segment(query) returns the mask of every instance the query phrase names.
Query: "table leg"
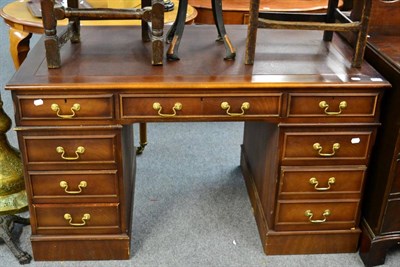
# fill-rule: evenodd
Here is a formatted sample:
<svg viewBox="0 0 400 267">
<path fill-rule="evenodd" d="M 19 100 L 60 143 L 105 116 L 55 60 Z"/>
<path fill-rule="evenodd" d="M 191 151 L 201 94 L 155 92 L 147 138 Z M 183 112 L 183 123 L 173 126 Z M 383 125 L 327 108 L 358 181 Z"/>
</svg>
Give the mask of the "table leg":
<svg viewBox="0 0 400 267">
<path fill-rule="evenodd" d="M 138 155 L 142 154 L 144 150 L 146 145 L 147 145 L 147 124 L 145 123 L 139 123 L 140 131 L 139 130 L 140 138 L 139 146 L 136 151 L 136 152 Z"/>
<path fill-rule="evenodd" d="M 12 57 L 14 64 L 14 65 L 17 70 L 25 59 L 30 49 L 30 38 L 32 37 L 32 33 L 22 31 L 14 28 L 10 28 L 9 34 L 10 44 L 10 53 Z"/>
</svg>

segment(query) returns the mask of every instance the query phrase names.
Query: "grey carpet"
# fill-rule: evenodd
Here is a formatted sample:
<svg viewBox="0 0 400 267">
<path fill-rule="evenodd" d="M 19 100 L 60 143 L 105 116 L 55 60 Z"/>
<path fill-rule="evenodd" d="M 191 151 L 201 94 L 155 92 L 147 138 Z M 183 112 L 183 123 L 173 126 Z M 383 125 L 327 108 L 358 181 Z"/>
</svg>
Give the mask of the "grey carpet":
<svg viewBox="0 0 400 267">
<path fill-rule="evenodd" d="M 239 156 L 243 123 L 158 123 L 148 125 L 148 144 L 143 155 L 137 158 L 137 169 L 133 227 L 132 256 L 128 261 L 43 262 L 32 261 L 31 266 L 113 266 L 129 266 L 142 267 L 165 266 L 181 267 L 192 266 L 250 266 L 291 266 L 363 266 L 357 253 L 312 255 L 278 256 L 264 256 L 257 229 L 243 180 L 239 168 Z M 0 25 L 1 78 L 2 89 L 15 71 L 9 54 L 8 28 L 3 21 Z M 4 244 L 0 244 L 0 266 L 20 266 Z M 4 110 L 12 118 L 14 113 L 9 91 L 1 90 L 1 96 L 4 102 Z M 24 250 L 31 252 L 29 237 L 30 226 L 21 229 L 20 245 Z M 400 266 L 400 250 L 393 250 L 388 253 L 385 266 Z M 11 144 L 17 147 L 15 131 L 10 130 L 7 135 Z M 0 0 L 0 5 L 3 6 L 11 0 Z M 33 43 L 38 39 L 35 35 Z M 137 124 L 134 130 L 137 134 Z M 26 212 L 22 216 L 29 216 Z"/>
</svg>

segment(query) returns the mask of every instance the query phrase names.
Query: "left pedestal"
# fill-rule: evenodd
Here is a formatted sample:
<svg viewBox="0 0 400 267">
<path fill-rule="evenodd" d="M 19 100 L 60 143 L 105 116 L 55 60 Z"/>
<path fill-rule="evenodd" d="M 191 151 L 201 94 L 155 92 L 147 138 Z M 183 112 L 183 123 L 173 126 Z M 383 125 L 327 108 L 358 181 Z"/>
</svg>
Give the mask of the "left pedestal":
<svg viewBox="0 0 400 267">
<path fill-rule="evenodd" d="M 134 152 L 132 126 L 101 126 L 21 127 L 17 128 L 19 143 L 24 158 L 25 170 L 25 178 L 29 186 L 27 190 L 31 217 L 32 233 L 31 241 L 35 260 L 93 260 L 130 259 L 131 220 L 133 204 L 132 200 L 134 181 Z M 43 99 L 47 103 L 62 105 L 60 100 L 54 99 Z M 22 106 L 27 102 L 22 101 Z"/>
</svg>

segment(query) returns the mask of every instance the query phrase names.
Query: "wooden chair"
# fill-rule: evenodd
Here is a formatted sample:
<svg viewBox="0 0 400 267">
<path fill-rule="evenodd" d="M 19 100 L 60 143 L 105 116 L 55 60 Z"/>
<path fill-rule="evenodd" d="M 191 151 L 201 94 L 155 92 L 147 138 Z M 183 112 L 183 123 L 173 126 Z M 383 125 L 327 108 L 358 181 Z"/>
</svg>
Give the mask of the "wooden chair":
<svg viewBox="0 0 400 267">
<path fill-rule="evenodd" d="M 153 65 L 163 65 L 163 38 L 164 16 L 164 4 L 163 0 L 141 0 L 142 8 L 132 9 L 98 8 L 79 8 L 79 0 L 68 0 L 68 5 L 66 8 L 61 6 L 55 6 L 54 0 L 41 0 L 42 17 L 45 35 L 45 42 L 46 56 L 48 68 L 57 68 L 61 67 L 60 49 L 69 39 L 72 43 L 76 43 L 80 42 L 80 20 L 115 20 L 136 19 L 142 21 L 142 41 L 147 42 L 152 41 L 152 51 L 151 60 Z M 63 32 L 57 34 L 57 20 L 65 19 L 66 17 L 69 21 L 68 25 Z"/>
<path fill-rule="evenodd" d="M 254 63 L 257 29 L 260 28 L 283 29 L 306 30 L 324 30 L 323 41 L 331 41 L 333 36 L 333 32 L 352 32 L 356 33 L 354 48 L 354 53 L 352 63 L 352 67 L 360 68 L 362 62 L 366 45 L 369 17 L 371 10 L 372 0 L 358 0 L 360 3 L 360 8 L 359 17 L 350 19 L 341 12 L 338 8 L 338 0 L 329 0 L 326 13 L 318 14 L 291 13 L 275 12 L 267 12 L 259 13 L 259 0 L 251 0 L 250 4 L 249 21 L 246 44 L 245 63 L 250 65 Z"/>
<path fill-rule="evenodd" d="M 167 34 L 166 40 L 170 45 L 167 51 L 167 59 L 170 61 L 174 61 L 179 60 L 178 54 L 178 50 L 179 46 L 184 30 L 186 13 L 187 13 L 188 0 L 180 0 L 179 2 L 178 13 L 176 19 Z M 225 29 L 223 18 L 222 0 L 211 0 L 212 6 L 212 11 L 214 20 L 217 30 L 218 34 L 217 41 L 224 43 L 226 53 L 224 59 L 227 60 L 234 60 L 236 55 L 236 51 L 229 38 Z"/>
</svg>

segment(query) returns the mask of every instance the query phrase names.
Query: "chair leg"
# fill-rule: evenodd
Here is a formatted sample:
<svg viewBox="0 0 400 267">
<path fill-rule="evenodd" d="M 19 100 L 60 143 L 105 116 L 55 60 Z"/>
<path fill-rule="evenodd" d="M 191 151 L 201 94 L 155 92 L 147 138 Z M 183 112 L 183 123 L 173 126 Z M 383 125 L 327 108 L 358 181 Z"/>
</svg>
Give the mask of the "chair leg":
<svg viewBox="0 0 400 267">
<path fill-rule="evenodd" d="M 171 61 L 174 61 L 179 60 L 178 54 L 178 50 L 181 39 L 183 34 L 185 24 L 188 2 L 188 0 L 180 0 L 179 3 L 178 11 L 176 19 L 173 25 L 167 34 L 167 42 L 170 43 L 169 50 L 168 48 L 167 55 L 167 59 Z"/>
<path fill-rule="evenodd" d="M 360 68 L 363 60 L 366 45 L 367 41 L 367 35 L 368 31 L 369 19 L 371 11 L 372 4 L 372 0 L 364 0 L 362 9 L 363 8 L 361 17 L 360 21 L 362 26 L 357 35 L 354 50 L 354 54 L 352 63 L 352 67 L 359 68 Z"/>
<path fill-rule="evenodd" d="M 152 48 L 152 65 L 163 65 L 163 59 L 164 49 L 163 42 L 164 14 L 164 0 L 152 0 L 152 30 L 151 34 Z"/>
<path fill-rule="evenodd" d="M 142 40 L 144 42 L 149 42 L 151 41 L 150 32 L 150 28 L 147 22 L 143 20 L 141 20 L 141 24 Z M 141 0 L 141 8 L 143 8 L 151 6 L 151 0 Z"/>
<path fill-rule="evenodd" d="M 334 23 L 335 21 L 335 13 L 338 6 L 338 0 L 329 0 L 328 5 L 326 17 L 326 23 Z M 332 31 L 324 31 L 323 40 L 326 41 L 332 41 L 333 33 Z"/>
<path fill-rule="evenodd" d="M 72 21 L 73 21 L 72 33 L 71 42 L 74 43 L 79 43 L 80 41 L 80 22 L 79 18 L 73 18 L 69 20 Z M 77 0 L 68 0 L 68 6 L 72 8 L 79 8 L 79 1 Z"/>
<path fill-rule="evenodd" d="M 246 45 L 245 58 L 245 64 L 250 65 L 252 65 L 254 62 L 256 43 L 257 31 L 258 26 L 259 6 L 259 1 L 261 0 L 251 0 L 250 4 L 249 17 L 249 23 L 247 33 Z"/>
<path fill-rule="evenodd" d="M 174 24 L 170 30 L 167 35 L 167 40 L 170 44 L 167 53 L 167 59 L 171 61 L 174 61 L 179 60 L 178 51 L 180 42 L 181 42 L 182 37 L 185 26 L 187 8 L 188 4 L 188 0 L 179 0 L 178 14 L 176 15 L 176 19 L 174 23 Z"/>
<path fill-rule="evenodd" d="M 52 69 L 53 68 L 60 68 L 61 64 L 61 60 L 59 44 L 56 27 L 57 27 L 57 22 L 54 15 L 54 2 L 51 0 L 41 0 L 41 9 L 43 14 L 47 14 L 42 16 L 44 31 L 45 35 L 44 42 L 46 53 L 46 57 L 48 68 Z"/>
<path fill-rule="evenodd" d="M 144 150 L 146 145 L 147 145 L 147 124 L 145 123 L 140 123 L 139 126 L 139 131 L 140 137 L 139 146 L 136 150 L 136 154 L 142 154 Z"/>
<path fill-rule="evenodd" d="M 235 59 L 236 53 L 235 48 L 233 47 L 231 42 L 226 32 L 223 19 L 222 2 L 222 0 L 211 0 L 212 4 L 212 8 L 214 20 L 217 28 L 218 33 L 218 37 L 217 41 L 222 41 L 224 44 L 226 51 L 226 55 L 224 59 L 227 60 L 231 60 Z"/>
</svg>

